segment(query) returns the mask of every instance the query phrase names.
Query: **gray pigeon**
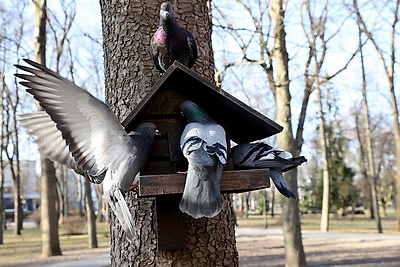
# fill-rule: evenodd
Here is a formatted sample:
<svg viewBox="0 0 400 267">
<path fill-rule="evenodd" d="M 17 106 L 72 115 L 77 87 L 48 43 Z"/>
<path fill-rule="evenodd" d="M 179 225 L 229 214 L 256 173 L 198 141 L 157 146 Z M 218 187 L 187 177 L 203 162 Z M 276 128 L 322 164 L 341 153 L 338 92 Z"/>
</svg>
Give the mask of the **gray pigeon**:
<svg viewBox="0 0 400 267">
<path fill-rule="evenodd" d="M 148 159 L 150 154 L 154 138 L 158 131 L 153 123 L 140 123 L 135 130 L 128 135 L 115 115 L 108 106 L 68 80 L 43 66 L 30 60 L 23 60 L 35 68 L 18 65 L 16 67 L 31 74 L 14 74 L 19 78 L 24 79 L 19 83 L 29 89 L 25 90 L 31 94 L 40 104 L 44 111 L 20 115 L 20 123 L 29 130 L 31 135 L 35 136 L 40 150 L 51 160 L 67 166 L 79 174 L 86 176 L 92 182 L 99 183 L 103 182 L 104 195 L 122 226 L 129 241 L 133 242 L 134 233 L 132 216 L 128 209 L 123 193 L 129 191 L 132 184 L 136 182 L 137 175 Z"/>
<path fill-rule="evenodd" d="M 282 174 L 282 171 L 287 171 L 307 161 L 304 157 L 293 158 L 291 153 L 284 151 L 276 150 L 268 144 L 260 142 L 250 143 L 240 144 L 232 148 L 232 152 L 233 164 L 238 167 L 251 169 L 264 168 L 270 168 L 270 176 L 278 191 L 285 197 L 290 198 L 297 199 L 296 195 L 290 190 Z"/>
<path fill-rule="evenodd" d="M 197 46 L 193 35 L 179 24 L 176 20 L 170 3 L 166 2 L 161 5 L 159 26 L 151 40 L 151 51 L 156 68 L 163 74 L 173 63 L 176 60 L 190 68 L 193 66 L 197 57 Z"/>
<path fill-rule="evenodd" d="M 183 155 L 188 159 L 188 170 L 183 195 L 179 206 L 182 212 L 184 212 L 195 218 L 207 217 L 210 218 L 215 216 L 222 210 L 222 200 L 220 192 L 220 180 L 222 173 L 223 165 L 226 165 L 227 156 L 226 135 L 224 129 L 211 118 L 197 105 L 191 101 L 185 101 L 180 106 L 181 111 L 187 119 L 187 124 L 181 136 L 180 144 Z"/>
</svg>

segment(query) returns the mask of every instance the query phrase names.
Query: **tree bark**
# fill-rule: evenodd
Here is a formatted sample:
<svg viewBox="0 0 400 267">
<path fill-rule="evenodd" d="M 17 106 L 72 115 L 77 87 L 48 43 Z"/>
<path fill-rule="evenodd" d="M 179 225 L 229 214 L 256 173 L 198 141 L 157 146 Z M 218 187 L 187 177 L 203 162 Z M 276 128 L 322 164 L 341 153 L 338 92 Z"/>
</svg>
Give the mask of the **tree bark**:
<svg viewBox="0 0 400 267">
<path fill-rule="evenodd" d="M 61 255 L 61 249 L 59 244 L 58 229 L 58 216 L 56 210 L 56 198 L 57 200 L 55 180 L 56 181 L 55 171 L 53 162 L 47 159 L 41 154 L 40 158 L 41 160 L 41 168 L 42 172 L 40 177 L 41 181 L 41 219 L 42 241 L 42 251 L 41 255 L 44 257 L 50 256 Z M 31 1 L 35 9 L 35 13 L 36 25 L 34 42 L 35 52 L 35 58 L 38 63 L 45 65 L 46 63 L 46 0 L 39 0 L 35 1 Z"/>
<path fill-rule="evenodd" d="M 115 216 L 111 213 L 111 265 L 117 266 L 238 266 L 238 258 L 235 241 L 233 216 L 230 196 L 223 195 L 224 206 L 223 211 L 213 219 L 193 219 L 186 215 L 187 234 L 186 247 L 182 249 L 169 251 L 157 251 L 155 204 L 154 199 L 138 199 L 134 192 L 130 192 L 125 198 L 135 221 L 136 241 L 132 245 L 127 241 Z M 149 52 L 150 40 L 158 25 L 161 1 L 113 1 L 100 0 L 102 16 L 105 64 L 106 90 L 107 103 L 121 119 L 125 118 L 128 114 L 150 89 L 150 85 L 159 78 L 159 73 L 155 68 Z M 211 22 L 209 2 L 198 0 L 179 0 L 174 2 L 174 9 L 177 20 L 193 34 L 197 41 L 199 58 L 192 69 L 213 82 L 214 70 L 214 64 L 211 43 Z"/>
<path fill-rule="evenodd" d="M 84 180 L 85 194 L 85 203 L 87 220 L 88 228 L 88 247 L 91 248 L 96 248 L 98 247 L 96 226 L 96 218 L 93 206 L 93 203 L 92 194 L 90 182 L 89 180 L 85 178 Z"/>
<path fill-rule="evenodd" d="M 288 60 L 288 56 L 286 48 L 284 22 L 285 10 L 284 5 L 282 0 L 273 0 L 268 10 L 273 25 L 274 37 L 274 47 L 273 56 L 276 68 L 275 91 L 276 112 L 278 123 L 285 128 L 278 136 L 278 140 L 280 147 L 284 150 L 294 152 L 294 140 L 292 131 L 291 114 L 291 107 L 290 105 L 291 97 L 289 89 Z M 307 266 L 302 241 L 299 210 L 298 202 L 291 199 L 283 199 L 283 223 L 285 250 L 285 258 L 286 266 Z M 292 191 L 296 193 L 298 189 L 297 182 L 297 170 L 295 169 L 286 174 L 285 176 Z"/>
</svg>

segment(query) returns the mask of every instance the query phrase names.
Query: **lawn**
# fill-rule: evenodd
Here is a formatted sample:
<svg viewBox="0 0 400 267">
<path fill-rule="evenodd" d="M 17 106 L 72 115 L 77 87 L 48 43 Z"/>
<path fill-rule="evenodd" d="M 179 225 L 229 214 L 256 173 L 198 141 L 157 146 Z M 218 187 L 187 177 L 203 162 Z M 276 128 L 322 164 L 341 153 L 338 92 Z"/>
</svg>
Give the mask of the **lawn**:
<svg viewBox="0 0 400 267">
<path fill-rule="evenodd" d="M 12 230 L 6 230 L 4 233 L 4 244 L 0 246 L 0 266 L 6 266 L 9 264 L 25 263 L 40 258 L 41 248 L 41 238 L 40 229 L 36 228 L 28 228 L 30 229 L 23 230 L 21 236 L 15 236 Z M 68 230 L 64 227 L 60 227 L 59 234 L 60 244 L 62 252 L 74 250 L 80 250 L 88 248 L 88 237 L 85 229 L 83 234 L 75 235 L 68 235 L 66 234 Z M 109 232 L 109 227 L 108 223 L 97 223 L 97 230 L 98 246 L 109 246 L 110 241 Z"/>
</svg>

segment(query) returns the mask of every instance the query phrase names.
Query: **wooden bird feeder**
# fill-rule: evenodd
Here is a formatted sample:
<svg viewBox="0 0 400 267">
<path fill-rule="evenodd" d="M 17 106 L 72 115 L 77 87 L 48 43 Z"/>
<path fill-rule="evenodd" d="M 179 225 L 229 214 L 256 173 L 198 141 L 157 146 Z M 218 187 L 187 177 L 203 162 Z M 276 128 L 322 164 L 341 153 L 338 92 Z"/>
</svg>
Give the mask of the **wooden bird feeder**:
<svg viewBox="0 0 400 267">
<path fill-rule="evenodd" d="M 180 138 L 187 120 L 181 114 L 179 106 L 184 100 L 191 100 L 204 109 L 206 113 L 225 129 L 227 135 L 228 153 L 228 161 L 224 168 L 220 185 L 221 193 L 235 193 L 256 190 L 270 187 L 269 169 L 235 170 L 232 161 L 229 145 L 231 140 L 237 143 L 249 142 L 265 138 L 279 133 L 284 128 L 240 101 L 181 64 L 175 61 L 174 63 L 154 85 L 147 94 L 122 123 L 128 133 L 141 122 L 148 121 L 155 123 L 162 135 L 155 139 L 150 159 L 140 173 L 139 184 L 139 197 L 156 197 L 157 214 L 158 246 L 159 250 L 166 250 L 182 248 L 185 244 L 186 234 L 184 215 L 179 209 L 179 203 L 184 187 L 186 175 L 178 173 L 187 171 L 187 161 L 180 150 Z"/>
</svg>

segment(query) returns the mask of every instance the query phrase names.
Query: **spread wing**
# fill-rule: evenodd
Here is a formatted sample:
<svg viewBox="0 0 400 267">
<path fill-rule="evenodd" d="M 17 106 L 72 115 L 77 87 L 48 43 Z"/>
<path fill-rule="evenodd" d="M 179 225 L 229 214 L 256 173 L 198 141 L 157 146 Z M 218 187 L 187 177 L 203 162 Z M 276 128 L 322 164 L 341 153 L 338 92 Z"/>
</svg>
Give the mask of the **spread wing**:
<svg viewBox="0 0 400 267">
<path fill-rule="evenodd" d="M 54 146 L 59 145 L 58 152 L 45 149 L 46 154 L 51 158 L 76 170 L 80 168 L 83 172 L 87 172 L 91 176 L 98 176 L 104 173 L 108 166 L 122 155 L 129 152 L 132 143 L 114 113 L 106 105 L 78 86 L 43 66 L 30 60 L 24 60 L 34 68 L 18 65 L 16 67 L 31 74 L 14 74 L 19 78 L 24 79 L 19 83 L 29 89 L 25 90 L 34 96 L 53 123 L 41 113 L 23 116 L 23 124 L 37 136 L 39 143 L 39 147 L 44 148 L 40 143 L 54 140 Z M 34 119 L 37 123 L 28 123 L 27 119 Z M 66 151 L 68 147 L 69 155 Z"/>
</svg>

